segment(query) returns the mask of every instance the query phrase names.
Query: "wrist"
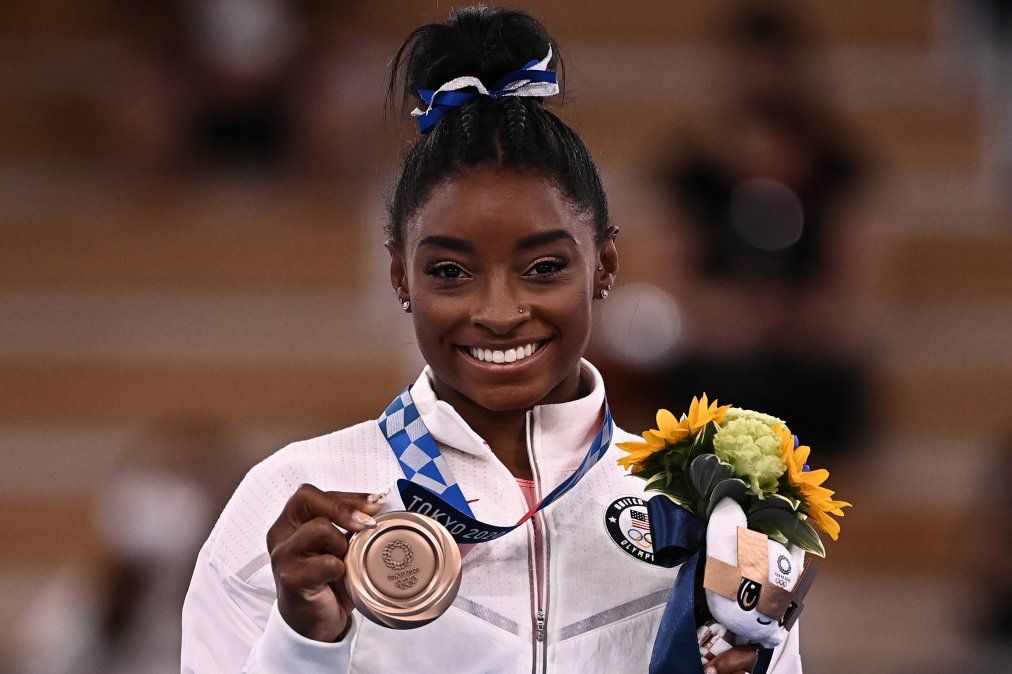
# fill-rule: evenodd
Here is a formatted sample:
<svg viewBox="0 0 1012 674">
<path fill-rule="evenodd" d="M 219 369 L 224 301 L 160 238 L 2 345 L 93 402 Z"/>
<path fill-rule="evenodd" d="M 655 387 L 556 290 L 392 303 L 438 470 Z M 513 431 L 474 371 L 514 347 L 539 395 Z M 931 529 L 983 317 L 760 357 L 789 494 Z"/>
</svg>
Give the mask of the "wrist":
<svg viewBox="0 0 1012 674">
<path fill-rule="evenodd" d="M 342 641 L 347 635 L 351 628 L 352 622 L 350 613 L 346 615 L 345 621 L 337 626 L 335 620 L 322 619 L 317 611 L 292 606 L 279 596 L 278 603 L 278 612 L 289 628 L 304 638 L 323 643 L 336 643 Z"/>
</svg>

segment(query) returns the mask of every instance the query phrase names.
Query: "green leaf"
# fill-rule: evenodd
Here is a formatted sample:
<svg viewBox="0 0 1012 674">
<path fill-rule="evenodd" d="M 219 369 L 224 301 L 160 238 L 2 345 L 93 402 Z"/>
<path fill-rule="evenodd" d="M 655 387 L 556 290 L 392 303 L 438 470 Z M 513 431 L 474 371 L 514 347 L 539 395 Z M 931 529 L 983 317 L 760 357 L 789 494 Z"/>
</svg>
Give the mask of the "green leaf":
<svg viewBox="0 0 1012 674">
<path fill-rule="evenodd" d="M 756 529 L 766 535 L 772 540 L 776 541 L 786 546 L 789 542 L 785 535 L 780 530 L 776 524 L 770 521 L 763 521 L 756 523 Z"/>
<path fill-rule="evenodd" d="M 645 488 L 644 486 L 645 491 L 658 491 L 664 488 L 668 481 L 666 472 L 662 472 L 648 479 Z"/>
<path fill-rule="evenodd" d="M 706 453 L 713 454 L 713 439 L 718 427 L 714 421 L 710 421 L 694 436 L 690 447 L 687 454 L 686 463 L 691 465 L 695 458 Z"/>
<path fill-rule="evenodd" d="M 657 479 L 648 484 L 647 490 L 662 493 L 668 496 L 678 504 L 694 512 L 696 504 L 700 497 L 689 481 L 688 476 L 684 473 L 669 473 L 663 481 L 657 482 L 656 486 L 651 488 Z"/>
<path fill-rule="evenodd" d="M 774 508 L 794 512 L 797 508 L 793 500 L 777 494 L 767 494 L 761 499 L 755 496 L 751 496 L 749 500 L 749 507 L 745 510 L 752 512 L 768 508 Z"/>
<path fill-rule="evenodd" d="M 713 454 L 701 454 L 694 459 L 690 465 L 689 473 L 692 483 L 702 498 L 706 499 L 712 490 L 719 482 L 732 477 L 734 468 L 729 464 L 723 462 Z"/>
<path fill-rule="evenodd" d="M 665 467 L 675 472 L 683 472 L 687 470 L 688 455 L 691 449 L 691 442 L 684 439 L 672 445 L 668 445 L 668 448 L 659 454 L 663 454 L 663 460 Z"/>
<path fill-rule="evenodd" d="M 758 529 L 766 522 L 772 523 L 789 541 L 806 551 L 821 557 L 825 557 L 825 549 L 815 530 L 805 521 L 801 520 L 797 514 L 791 511 L 778 508 L 764 508 L 747 514 L 748 523 L 750 528 Z"/>
<path fill-rule="evenodd" d="M 728 478 L 717 483 L 714 487 L 709 497 L 709 504 L 706 510 L 706 518 L 708 519 L 716 506 L 723 498 L 728 497 L 744 506 L 750 492 L 747 484 L 742 480 L 738 478 Z"/>
</svg>

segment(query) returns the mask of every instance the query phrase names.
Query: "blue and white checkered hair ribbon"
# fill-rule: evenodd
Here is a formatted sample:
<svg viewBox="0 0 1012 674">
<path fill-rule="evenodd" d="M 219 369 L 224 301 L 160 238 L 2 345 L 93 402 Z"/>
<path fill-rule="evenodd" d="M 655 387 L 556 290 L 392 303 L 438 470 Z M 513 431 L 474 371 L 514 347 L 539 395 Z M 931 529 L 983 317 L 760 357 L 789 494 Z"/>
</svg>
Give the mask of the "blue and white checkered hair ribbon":
<svg viewBox="0 0 1012 674">
<path fill-rule="evenodd" d="M 554 53 L 550 44 L 547 55 L 541 61 L 533 60 L 524 65 L 522 69 L 506 75 L 499 80 L 491 89 L 487 89 L 477 77 L 465 76 L 455 78 L 443 84 L 436 90 L 419 90 L 419 95 L 428 106 L 424 111 L 416 107 L 410 114 L 417 119 L 419 130 L 423 134 L 428 132 L 448 110 L 465 104 L 482 95 L 494 99 L 509 96 L 546 97 L 560 93 L 556 73 L 546 69 Z M 477 92 L 464 92 L 459 90 L 467 87 L 474 87 Z"/>
</svg>

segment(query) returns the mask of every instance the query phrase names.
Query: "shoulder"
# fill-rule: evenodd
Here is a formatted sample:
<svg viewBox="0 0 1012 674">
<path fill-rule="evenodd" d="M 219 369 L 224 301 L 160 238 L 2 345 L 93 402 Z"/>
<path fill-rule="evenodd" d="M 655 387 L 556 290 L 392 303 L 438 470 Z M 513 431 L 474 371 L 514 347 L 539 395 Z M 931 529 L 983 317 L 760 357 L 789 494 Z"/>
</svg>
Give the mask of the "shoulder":
<svg viewBox="0 0 1012 674">
<path fill-rule="evenodd" d="M 399 468 L 375 420 L 369 420 L 325 435 L 289 444 L 254 466 L 244 477 L 221 514 L 208 541 L 212 561 L 229 575 L 244 575 L 240 572 L 266 554 L 265 542 L 267 531 L 280 514 L 286 502 L 302 483 L 309 483 L 324 491 L 367 492 L 381 489 L 397 478 Z"/>
<path fill-rule="evenodd" d="M 354 491 L 358 485 L 367 489 L 376 485 L 365 485 L 375 466 L 393 460 L 385 439 L 375 420 L 369 420 L 325 435 L 292 443 L 269 456 L 251 469 L 243 483 L 251 481 L 276 483 L 287 492 L 286 499 L 301 483 L 308 482 L 324 490 Z"/>
<path fill-rule="evenodd" d="M 633 441 L 643 441 L 642 436 L 627 431 L 621 428 L 616 423 L 613 428 L 613 434 L 611 444 L 616 445 L 617 443 Z"/>
</svg>

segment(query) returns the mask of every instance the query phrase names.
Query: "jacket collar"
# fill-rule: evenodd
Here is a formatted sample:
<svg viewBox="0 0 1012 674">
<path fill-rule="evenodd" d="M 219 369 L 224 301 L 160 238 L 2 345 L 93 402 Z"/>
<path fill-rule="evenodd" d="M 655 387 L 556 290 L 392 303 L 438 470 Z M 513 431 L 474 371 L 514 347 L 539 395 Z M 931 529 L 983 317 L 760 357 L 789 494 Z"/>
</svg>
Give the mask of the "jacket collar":
<svg viewBox="0 0 1012 674">
<path fill-rule="evenodd" d="M 604 383 L 599 371 L 586 359 L 580 359 L 581 379 L 591 390 L 586 396 L 572 401 L 535 406 L 528 416 L 539 445 L 546 448 L 539 460 L 550 469 L 575 469 L 583 458 L 589 444 L 598 430 L 603 416 L 603 404 L 605 396 Z M 423 421 L 433 437 L 439 443 L 469 453 L 479 455 L 492 455 L 491 449 L 450 404 L 437 398 L 432 387 L 432 369 L 426 366 L 409 391 Z"/>
</svg>

